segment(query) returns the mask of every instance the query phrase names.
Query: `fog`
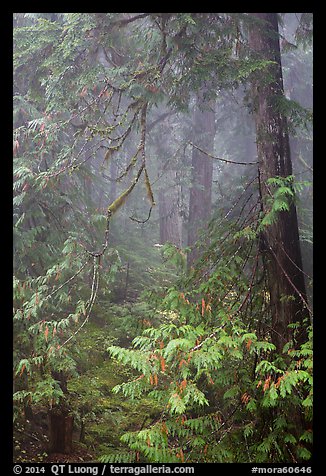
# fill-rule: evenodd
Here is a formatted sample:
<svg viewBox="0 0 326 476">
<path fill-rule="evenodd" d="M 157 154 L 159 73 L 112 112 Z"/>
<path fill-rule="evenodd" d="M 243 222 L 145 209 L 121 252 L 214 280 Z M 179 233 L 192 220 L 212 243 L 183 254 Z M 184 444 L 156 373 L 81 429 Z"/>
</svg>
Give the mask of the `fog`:
<svg viewBox="0 0 326 476">
<path fill-rule="evenodd" d="M 269 373 L 258 374 L 269 359 L 279 377 L 294 371 L 286 359 L 277 370 L 274 351 L 282 356 L 287 344 L 297 350 L 308 340 L 313 304 L 312 268 L 313 242 L 313 167 L 312 116 L 313 86 L 312 13 L 259 14 L 233 13 L 17 13 L 13 17 L 14 45 L 13 145 L 14 205 L 14 365 L 15 459 L 22 462 L 34 451 L 41 462 L 58 462 L 53 455 L 71 454 L 69 461 L 92 461 L 131 462 L 299 462 L 309 459 L 301 446 L 289 439 L 292 450 L 283 445 L 278 453 L 258 446 L 268 435 L 264 406 L 285 405 L 296 422 L 297 415 L 288 400 L 294 388 L 308 399 L 308 379 L 281 390 L 266 403 Z M 251 363 L 240 378 L 242 358 L 234 352 L 244 344 Z M 262 409 L 249 410 L 261 384 L 264 389 Z M 211 433 L 196 422 L 216 413 Z M 187 430 L 174 429 L 175 419 L 195 421 Z M 233 374 L 240 380 L 239 389 L 229 395 Z M 248 458 L 238 455 L 235 441 L 239 437 Z M 34 450 L 27 443 L 27 432 L 37 435 Z M 216 337 L 236 339 L 248 334 L 249 340 L 220 342 Z M 224 377 L 219 380 L 220 359 L 225 359 Z M 298 443 L 302 429 L 288 430 Z M 156 442 L 157 424 L 167 423 Z M 200 355 L 188 372 L 191 355 Z M 249 407 L 239 411 L 235 398 Z M 244 430 L 245 438 L 238 436 L 238 427 Z M 279 389 L 281 380 L 275 380 L 275 389 Z M 135 397 L 138 403 L 125 403 Z"/>
</svg>

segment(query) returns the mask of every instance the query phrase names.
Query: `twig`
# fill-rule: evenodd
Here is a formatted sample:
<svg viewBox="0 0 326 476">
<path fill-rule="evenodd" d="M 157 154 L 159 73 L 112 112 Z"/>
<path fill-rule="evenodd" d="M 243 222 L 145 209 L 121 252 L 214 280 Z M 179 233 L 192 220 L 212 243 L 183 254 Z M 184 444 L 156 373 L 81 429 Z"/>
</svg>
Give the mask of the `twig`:
<svg viewBox="0 0 326 476">
<path fill-rule="evenodd" d="M 75 274 L 68 279 L 57 288 L 44 298 L 44 301 L 48 300 L 51 297 L 59 291 L 66 285 L 79 275 L 89 262 L 89 258 L 79 269 Z"/>
<path fill-rule="evenodd" d="M 148 216 L 145 220 L 139 220 L 133 217 L 129 217 L 131 220 L 136 222 L 142 224 L 146 223 L 150 218 L 153 206 L 153 204 L 150 208 Z"/>
<path fill-rule="evenodd" d="M 230 320 L 231 319 L 237 315 L 241 311 L 249 296 L 252 288 L 254 278 L 256 273 L 258 262 L 258 258 L 259 254 L 257 252 L 255 266 L 250 285 L 247 293 L 242 302 L 236 311 L 230 316 Z M 197 345 L 190 349 L 190 353 L 201 348 L 206 341 L 216 336 L 217 333 L 225 327 L 228 322 L 227 320 L 226 322 L 216 329 L 208 336 L 201 342 Z"/>
<path fill-rule="evenodd" d="M 313 316 L 313 313 L 309 306 L 307 302 L 300 291 L 297 288 L 294 284 L 289 276 L 283 267 L 276 255 L 274 251 L 270 245 L 268 245 L 268 248 L 270 252 L 271 252 L 284 275 L 292 287 L 298 295 L 311 316 Z"/>
<path fill-rule="evenodd" d="M 255 264 L 253 273 L 251 279 L 247 294 L 246 295 L 243 301 L 238 309 L 236 313 L 238 314 L 240 312 L 247 301 L 250 295 L 253 285 L 254 280 L 256 273 L 258 265 L 259 253 L 259 247 L 255 258 Z"/>
<path fill-rule="evenodd" d="M 79 245 L 83 247 L 86 252 L 87 253 L 91 256 L 95 258 L 98 258 L 102 256 L 106 250 L 108 246 L 109 233 L 109 229 L 111 214 L 109 210 L 107 212 L 107 220 L 105 234 L 105 241 L 103 245 L 102 250 L 97 252 L 93 252 L 89 250 L 83 245 L 80 242 Z"/>
<path fill-rule="evenodd" d="M 77 330 L 65 341 L 60 345 L 60 349 L 64 346 L 77 335 L 87 322 L 88 321 L 97 295 L 99 280 L 99 273 L 98 268 L 99 264 L 96 264 L 96 259 L 100 259 L 94 256 L 94 266 L 92 284 L 92 289 L 90 299 L 87 306 L 88 307 L 88 311 L 84 320 Z"/>
</svg>

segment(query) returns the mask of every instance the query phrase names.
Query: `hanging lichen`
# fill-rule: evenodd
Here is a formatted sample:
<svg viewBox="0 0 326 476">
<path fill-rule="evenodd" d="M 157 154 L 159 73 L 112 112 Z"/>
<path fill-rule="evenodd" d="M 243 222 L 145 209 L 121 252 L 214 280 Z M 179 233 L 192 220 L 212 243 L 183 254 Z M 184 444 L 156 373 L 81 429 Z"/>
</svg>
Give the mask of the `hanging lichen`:
<svg viewBox="0 0 326 476">
<path fill-rule="evenodd" d="M 130 186 L 115 200 L 112 203 L 108 208 L 108 213 L 109 213 L 111 217 L 123 204 L 126 200 L 128 196 L 131 192 L 137 183 L 141 174 L 144 169 L 144 164 L 142 164 L 134 180 Z"/>
<path fill-rule="evenodd" d="M 153 193 L 150 182 L 147 171 L 146 167 L 144 172 L 145 176 L 145 184 L 147 192 L 147 195 L 150 201 L 152 206 L 156 205 L 155 204 L 154 196 Z"/>
</svg>

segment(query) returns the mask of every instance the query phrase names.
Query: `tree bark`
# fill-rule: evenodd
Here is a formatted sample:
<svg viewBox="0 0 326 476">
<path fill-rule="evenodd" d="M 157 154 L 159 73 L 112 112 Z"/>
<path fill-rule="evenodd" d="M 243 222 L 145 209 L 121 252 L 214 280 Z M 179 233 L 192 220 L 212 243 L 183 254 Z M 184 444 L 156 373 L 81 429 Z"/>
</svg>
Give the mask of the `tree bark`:
<svg viewBox="0 0 326 476">
<path fill-rule="evenodd" d="M 162 179 L 160 188 L 158 192 L 159 218 L 159 238 L 161 244 L 169 242 L 178 247 L 182 247 L 182 220 L 180 208 L 181 187 L 177 171 L 178 166 L 169 159 L 165 162 L 163 159 L 171 154 L 170 148 L 166 142 L 166 139 L 172 132 L 173 127 L 169 120 L 169 114 L 165 113 L 155 120 L 153 124 L 159 124 L 159 129 L 156 134 L 153 134 L 153 138 L 158 157 L 162 159 L 159 161 L 158 174 Z"/>
<path fill-rule="evenodd" d="M 73 416 L 61 411 L 57 408 L 49 413 L 49 427 L 50 431 L 49 440 L 49 453 L 59 453 L 68 454 L 72 452 L 73 421 Z"/>
<path fill-rule="evenodd" d="M 212 181 L 213 169 L 213 165 L 212 160 L 195 147 L 192 148 L 192 183 L 190 191 L 189 206 L 188 237 L 188 246 L 192 248 L 188 255 L 187 263 L 189 267 L 200 257 L 200 248 L 195 244 L 199 236 L 199 230 L 207 225 L 211 212 Z M 213 110 L 208 108 L 209 104 L 204 105 L 203 94 L 198 95 L 193 117 L 193 142 L 199 147 L 208 151 L 213 151 L 215 132 L 215 114 Z"/>
<path fill-rule="evenodd" d="M 72 452 L 73 423 L 74 419 L 64 402 L 63 403 L 55 405 L 48 413 L 49 421 L 49 453 L 59 453 L 68 454 Z M 60 387 L 64 394 L 68 395 L 67 380 L 67 375 L 62 371 L 52 371 L 52 377 L 59 382 Z"/>
<path fill-rule="evenodd" d="M 252 13 L 252 23 L 249 34 L 249 45 L 259 59 L 274 62 L 267 66 L 266 74 L 259 72 L 259 76 L 253 79 L 252 86 L 254 117 L 256 125 L 258 159 L 259 163 L 260 189 L 263 211 L 267 211 L 267 202 L 270 192 L 267 182 L 269 178 L 277 176 L 286 177 L 292 174 L 292 165 L 290 151 L 289 138 L 286 119 L 277 106 L 277 101 L 284 96 L 277 13 Z M 306 305 L 307 301 L 299 239 L 298 222 L 296 208 L 293 202 L 289 211 L 280 211 L 277 222 L 265 228 L 263 235 L 263 243 L 265 243 L 266 260 L 272 315 L 272 338 L 278 352 L 282 353 L 284 344 L 294 337 L 293 330 L 288 327 L 291 323 L 298 322 L 302 325 L 300 333 L 296 338 L 297 345 L 301 343 L 306 339 L 306 331 L 303 322 L 309 315 Z"/>
<path fill-rule="evenodd" d="M 180 248 L 182 245 L 182 222 L 178 205 L 179 195 L 179 187 L 175 182 L 175 171 L 167 171 L 166 176 L 169 181 L 170 186 L 166 190 L 161 189 L 159 192 L 159 212 L 160 234 L 160 243 L 163 244 L 169 242 Z"/>
</svg>

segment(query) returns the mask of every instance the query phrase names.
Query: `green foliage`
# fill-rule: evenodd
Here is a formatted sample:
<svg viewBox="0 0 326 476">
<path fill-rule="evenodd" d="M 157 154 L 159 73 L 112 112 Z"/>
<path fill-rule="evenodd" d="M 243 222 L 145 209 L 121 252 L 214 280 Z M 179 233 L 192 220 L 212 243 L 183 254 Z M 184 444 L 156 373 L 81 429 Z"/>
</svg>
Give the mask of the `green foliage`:
<svg viewBox="0 0 326 476">
<path fill-rule="evenodd" d="M 307 109 L 303 107 L 297 102 L 293 100 L 289 99 L 284 96 L 275 98 L 275 100 L 277 109 L 282 115 L 288 119 L 288 124 L 291 129 L 291 132 L 295 133 L 296 128 L 300 127 L 308 130 L 311 125 L 313 120 L 313 116 L 312 111 Z"/>
<path fill-rule="evenodd" d="M 170 264 L 175 266 L 177 270 L 182 271 L 186 270 L 186 258 L 185 251 L 187 250 L 181 249 L 180 249 L 171 243 L 167 242 L 163 245 L 162 251 L 163 259 L 170 263 Z"/>
<path fill-rule="evenodd" d="M 136 377 L 113 388 L 114 393 L 122 393 L 125 397 L 140 400 L 146 395 L 162 405 L 160 422 L 152 424 L 146 430 L 126 433 L 122 439 L 134 456 L 130 461 L 171 462 L 185 461 L 190 462 L 247 461 L 248 445 L 251 460 L 262 462 L 288 460 L 290 450 L 300 460 L 304 460 L 310 453 L 309 447 L 305 452 L 301 449 L 308 440 L 310 432 L 297 435 L 295 426 L 291 420 L 285 421 L 283 416 L 286 407 L 288 414 L 304 411 L 308 422 L 311 418 L 312 379 L 311 340 L 295 350 L 288 345 L 284 357 L 275 354 L 275 345 L 271 342 L 268 333 L 259 337 L 254 329 L 248 329 L 248 322 L 222 310 L 223 303 L 214 303 L 214 297 L 218 291 L 213 284 L 221 270 L 217 269 L 205 287 L 205 291 L 210 297 L 210 305 L 203 296 L 200 307 L 193 299 L 194 293 L 181 293 L 170 287 L 161 305 L 165 318 L 170 321 L 144 330 L 142 335 L 133 339 L 133 348 L 108 347 L 110 355 L 126 366 L 136 371 Z M 266 412 L 272 408 L 277 416 L 267 429 L 259 423 L 267 417 Z M 125 462 L 126 452 L 113 456 L 115 461 Z M 232 309 L 232 301 L 228 301 L 228 309 Z M 113 461 L 112 459 L 103 457 L 102 461 Z M 228 288 L 228 282 L 224 281 L 224 289 Z M 233 298 L 237 303 L 239 298 L 236 294 Z M 210 315 L 216 316 L 212 322 Z M 284 430 L 287 435 L 284 441 Z M 224 443 L 221 448 L 220 439 Z M 228 279 L 232 281 L 232 274 Z"/>
<path fill-rule="evenodd" d="M 286 212 L 290 210 L 291 204 L 295 203 L 296 194 L 301 191 L 305 187 L 309 185 L 308 181 L 298 182 L 294 181 L 294 176 L 291 175 L 287 177 L 272 177 L 267 180 L 267 186 L 270 192 L 270 197 L 268 197 L 267 202 L 268 212 L 263 217 L 258 231 L 261 231 L 265 226 L 269 226 L 273 224 L 277 221 L 280 212 Z"/>
<path fill-rule="evenodd" d="M 64 396 L 62 391 L 57 382 L 52 378 L 50 377 L 48 378 L 36 383 L 35 387 L 30 391 L 22 390 L 14 393 L 13 398 L 14 403 L 24 403 L 28 402 L 30 404 L 36 405 L 40 404 L 53 406 L 59 403 Z"/>
</svg>

